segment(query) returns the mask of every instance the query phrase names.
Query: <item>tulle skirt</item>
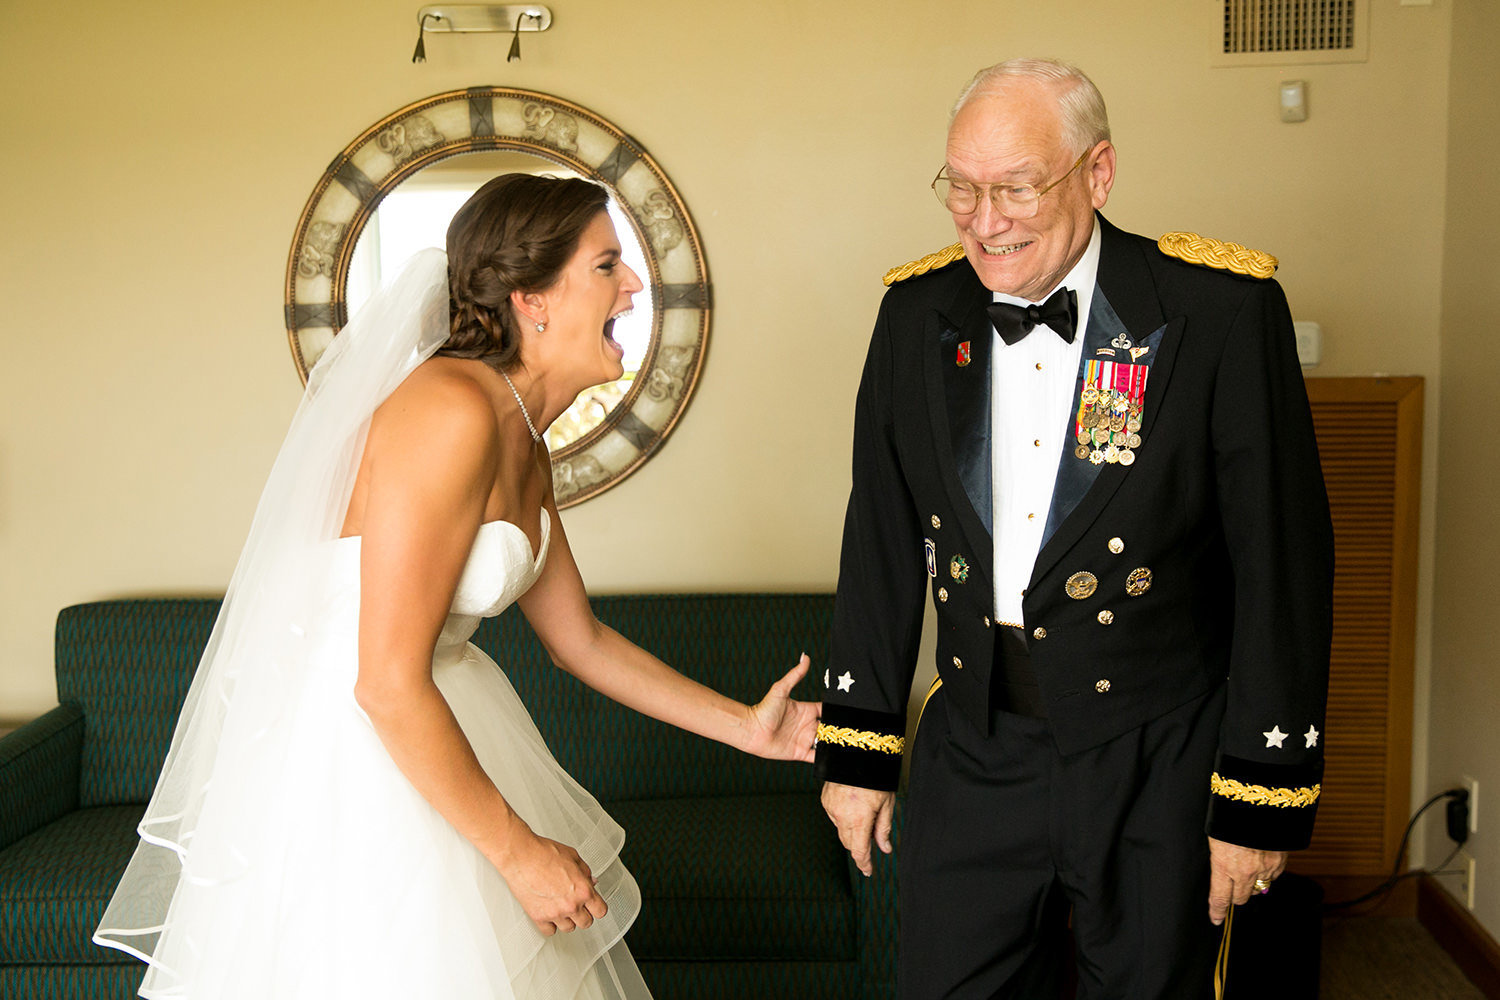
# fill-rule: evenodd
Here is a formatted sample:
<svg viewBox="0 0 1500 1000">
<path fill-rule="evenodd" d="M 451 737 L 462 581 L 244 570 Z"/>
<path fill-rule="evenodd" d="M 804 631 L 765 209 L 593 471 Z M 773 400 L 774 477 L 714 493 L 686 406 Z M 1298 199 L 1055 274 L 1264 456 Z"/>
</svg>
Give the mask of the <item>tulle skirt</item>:
<svg viewBox="0 0 1500 1000">
<path fill-rule="evenodd" d="M 140 995 L 154 1000 L 428 999 L 441 1000 L 639 1000 L 650 996 L 622 940 L 641 905 L 638 887 L 618 859 L 624 832 L 555 761 L 506 677 L 495 663 L 468 642 L 438 654 L 433 675 L 488 774 L 514 809 L 537 833 L 574 847 L 593 873 L 609 913 L 588 928 L 546 938 L 537 931 L 492 865 L 415 790 L 395 765 L 352 696 L 355 656 L 350 616 L 330 616 L 344 621 L 312 651 L 319 668 L 300 699 L 264 738 L 263 767 L 214 776 L 205 809 L 190 842 L 179 849 L 143 843 L 133 866 L 181 867 L 164 924 L 154 927 L 132 923 L 130 901 L 116 897 L 95 938 L 150 962 Z"/>
</svg>

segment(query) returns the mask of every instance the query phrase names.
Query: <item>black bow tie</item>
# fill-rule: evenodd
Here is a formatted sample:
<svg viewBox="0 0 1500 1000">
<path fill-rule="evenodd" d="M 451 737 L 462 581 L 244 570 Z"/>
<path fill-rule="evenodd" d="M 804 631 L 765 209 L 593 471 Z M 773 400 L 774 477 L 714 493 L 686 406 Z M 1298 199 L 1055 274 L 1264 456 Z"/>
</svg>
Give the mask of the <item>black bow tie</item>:
<svg viewBox="0 0 1500 1000">
<path fill-rule="evenodd" d="M 1029 334 L 1036 325 L 1046 325 L 1054 329 L 1065 342 L 1072 343 L 1076 334 L 1077 294 L 1072 289 L 1061 288 L 1041 304 L 1023 306 L 1000 302 L 991 303 L 986 309 L 998 333 L 1007 345 L 1013 345 Z"/>
</svg>

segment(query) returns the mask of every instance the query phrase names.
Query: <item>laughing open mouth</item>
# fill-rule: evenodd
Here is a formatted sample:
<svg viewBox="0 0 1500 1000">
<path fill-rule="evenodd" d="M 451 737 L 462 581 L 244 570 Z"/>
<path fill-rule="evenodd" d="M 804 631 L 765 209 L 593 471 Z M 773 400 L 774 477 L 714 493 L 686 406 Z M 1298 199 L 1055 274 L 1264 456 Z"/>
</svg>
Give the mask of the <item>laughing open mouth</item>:
<svg viewBox="0 0 1500 1000">
<path fill-rule="evenodd" d="M 994 246 L 981 244 L 982 248 L 986 254 L 998 256 L 1008 255 L 1016 252 L 1030 245 L 1032 241 L 1026 241 L 1021 243 L 1006 245 L 1000 245 Z"/>
</svg>

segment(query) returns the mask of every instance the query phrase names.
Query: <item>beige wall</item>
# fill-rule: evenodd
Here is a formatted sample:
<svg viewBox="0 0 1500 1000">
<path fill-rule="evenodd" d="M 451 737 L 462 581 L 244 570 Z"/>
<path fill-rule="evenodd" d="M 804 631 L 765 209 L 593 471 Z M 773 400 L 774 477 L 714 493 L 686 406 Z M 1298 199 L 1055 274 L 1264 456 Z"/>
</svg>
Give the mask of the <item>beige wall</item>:
<svg viewBox="0 0 1500 1000">
<path fill-rule="evenodd" d="M 885 268 L 952 241 L 950 225 L 924 188 L 941 160 L 946 106 L 974 68 L 1016 54 L 1055 54 L 1088 68 L 1111 103 L 1121 167 L 1110 217 L 1144 233 L 1190 228 L 1276 252 L 1297 316 L 1324 323 L 1325 374 L 1410 373 L 1428 377 L 1430 410 L 1437 401 L 1450 0 L 1419 8 L 1371 0 L 1370 60 L 1356 65 L 1211 69 L 1212 0 L 1027 4 L 960 0 L 928 22 L 911 5 L 886 2 L 717 4 L 670 0 L 630 7 L 598 0 L 557 0 L 553 30 L 523 39 L 523 62 L 506 65 L 504 37 L 432 37 L 426 65 L 410 64 L 415 4 L 405 0 L 130 5 L 84 0 L 62 27 L 0 33 L 0 127 L 9 151 L 0 192 L 4 359 L 0 371 L 0 718 L 32 715 L 52 704 L 51 626 L 60 606 L 107 596 L 221 591 L 299 387 L 283 337 L 280 290 L 291 232 L 307 195 L 331 157 L 368 124 L 417 97 L 480 82 L 546 90 L 594 109 L 632 133 L 663 163 L 697 217 L 717 293 L 712 346 L 698 396 L 661 455 L 625 483 L 565 516 L 586 577 L 596 591 L 832 587 L 845 488 L 851 400 Z M 1290 126 L 1276 120 L 1276 82 L 1290 76 L 1308 80 L 1311 120 Z M 1430 563 L 1423 563 L 1417 774 L 1424 774 Z M 1437 421 L 1430 420 L 1423 552 L 1432 552 Z"/>
<path fill-rule="evenodd" d="M 1500 937 L 1500 728 L 1494 724 L 1500 701 L 1500 621 L 1496 613 L 1495 567 L 1500 566 L 1500 538 L 1495 531 L 1498 478 L 1493 464 L 1475 450 L 1476 429 L 1488 426 L 1494 406 L 1498 351 L 1492 310 L 1500 287 L 1500 209 L 1493 192 L 1494 165 L 1500 157 L 1500 78 L 1495 73 L 1494 52 L 1500 41 L 1500 10 L 1492 3 L 1467 2 L 1454 6 L 1447 181 L 1449 196 L 1441 289 L 1441 361 L 1443 389 L 1439 413 L 1439 467 L 1428 784 L 1432 792 L 1454 786 L 1464 774 L 1480 781 L 1479 828 L 1467 847 L 1477 861 L 1476 914 L 1489 930 Z M 1450 847 L 1446 837 L 1434 836 L 1425 854 L 1429 864 L 1439 863 Z"/>
</svg>

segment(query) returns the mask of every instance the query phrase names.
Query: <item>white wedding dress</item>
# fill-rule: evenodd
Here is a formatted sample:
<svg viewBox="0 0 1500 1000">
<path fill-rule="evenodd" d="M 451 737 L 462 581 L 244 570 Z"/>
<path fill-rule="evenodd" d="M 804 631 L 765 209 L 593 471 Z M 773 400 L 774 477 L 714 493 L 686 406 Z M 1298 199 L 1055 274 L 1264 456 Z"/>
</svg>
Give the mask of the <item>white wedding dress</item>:
<svg viewBox="0 0 1500 1000">
<path fill-rule="evenodd" d="M 589 928 L 547 938 L 535 929 L 494 867 L 417 792 L 395 765 L 352 695 L 357 669 L 360 539 L 354 536 L 324 543 L 315 600 L 299 628 L 312 670 L 296 704 L 286 706 L 261 739 L 269 750 L 262 767 L 208 792 L 141 992 L 146 998 L 413 1000 L 546 1000 L 568 998 L 599 1000 L 650 997 L 621 939 L 640 908 L 638 887 L 618 859 L 624 832 L 555 761 L 500 667 L 468 641 L 482 617 L 498 615 L 534 583 L 546 559 L 551 521 L 542 510 L 540 551 L 533 555 L 527 535 L 513 523 L 495 520 L 480 527 L 434 655 L 433 675 L 485 770 L 514 809 L 538 834 L 575 847 L 596 878 L 609 913 Z M 129 929 L 111 929 L 106 918 L 99 941 L 121 947 Z"/>
<path fill-rule="evenodd" d="M 491 864 L 417 792 L 395 765 L 353 696 L 357 660 L 361 540 L 339 537 L 373 413 L 404 379 L 448 340 L 450 305 L 446 255 L 421 251 L 347 324 L 317 362 L 262 494 L 249 534 L 181 712 L 158 782 L 139 826 L 140 841 L 93 938 L 149 963 L 140 994 L 159 1000 L 650 1000 L 622 938 L 639 910 L 639 890 L 618 859 L 624 832 L 555 761 L 501 669 L 468 641 L 482 617 L 497 615 L 533 585 L 545 563 L 552 525 L 543 509 L 539 552 L 517 525 L 497 520 L 480 526 L 433 657 L 433 675 L 488 776 L 534 832 L 577 849 L 610 910 L 589 928 L 545 938 L 536 930 Z"/>
</svg>

